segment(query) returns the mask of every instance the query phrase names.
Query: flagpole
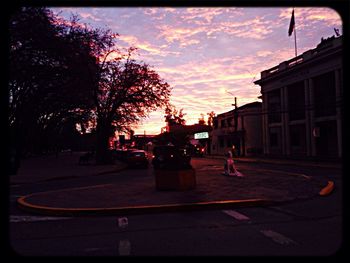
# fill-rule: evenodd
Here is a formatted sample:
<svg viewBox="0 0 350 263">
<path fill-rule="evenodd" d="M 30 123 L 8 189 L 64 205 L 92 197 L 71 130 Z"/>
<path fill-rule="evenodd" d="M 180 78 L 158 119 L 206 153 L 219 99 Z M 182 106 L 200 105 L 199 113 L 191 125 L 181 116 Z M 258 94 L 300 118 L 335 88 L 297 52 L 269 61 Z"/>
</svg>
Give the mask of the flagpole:
<svg viewBox="0 0 350 263">
<path fill-rule="evenodd" d="M 295 47 L 295 57 L 297 57 L 297 48 L 296 33 L 296 24 L 294 21 L 294 33 Z M 295 12 L 294 14 L 294 20 L 295 18 Z M 293 11 L 294 13 L 294 9 L 293 7 Z"/>
</svg>

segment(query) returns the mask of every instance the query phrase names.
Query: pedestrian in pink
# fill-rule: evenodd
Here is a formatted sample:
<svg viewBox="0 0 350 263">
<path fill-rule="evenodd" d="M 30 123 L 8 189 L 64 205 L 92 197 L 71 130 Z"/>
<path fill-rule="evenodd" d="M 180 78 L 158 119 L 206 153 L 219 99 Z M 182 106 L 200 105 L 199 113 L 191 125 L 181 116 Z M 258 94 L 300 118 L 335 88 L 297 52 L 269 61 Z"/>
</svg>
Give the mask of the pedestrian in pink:
<svg viewBox="0 0 350 263">
<path fill-rule="evenodd" d="M 241 177 L 244 175 L 238 171 L 237 170 L 234 164 L 234 161 L 232 157 L 232 152 L 230 149 L 227 154 L 227 159 L 225 161 L 224 168 L 224 172 L 223 174 L 227 176 L 234 176 Z"/>
</svg>

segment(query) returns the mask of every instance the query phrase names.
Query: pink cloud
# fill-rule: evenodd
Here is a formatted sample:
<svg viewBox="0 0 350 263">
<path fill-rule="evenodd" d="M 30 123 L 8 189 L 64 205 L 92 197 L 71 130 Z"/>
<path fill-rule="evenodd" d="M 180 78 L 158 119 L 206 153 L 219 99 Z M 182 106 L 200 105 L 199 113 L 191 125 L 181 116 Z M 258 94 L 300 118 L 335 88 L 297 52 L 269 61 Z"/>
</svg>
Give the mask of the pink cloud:
<svg viewBox="0 0 350 263">
<path fill-rule="evenodd" d="M 89 12 L 85 9 L 81 11 L 83 19 L 94 21 L 93 18 L 101 19 L 98 24 L 103 22 L 113 29 L 127 32 L 119 37 L 117 43 L 119 48 L 134 46 L 138 48 L 138 58 L 151 64 L 154 68 L 173 88 L 171 101 L 178 108 L 185 108 L 187 123 L 197 122 L 201 113 L 206 113 L 213 110 L 218 114 L 232 109 L 233 96 L 237 96 L 239 105 L 257 100 L 261 88 L 252 82 L 260 77 L 260 72 L 294 57 L 294 39 L 287 34 L 292 8 L 157 8 L 115 9 L 114 14 L 119 15 L 120 20 L 115 19 L 113 15 L 98 16 L 99 12 Z M 321 37 L 327 37 L 327 30 L 334 34 L 333 27 L 338 27 L 342 24 L 339 15 L 333 10 L 326 8 L 298 8 L 295 11 L 298 32 L 297 37 L 299 54 L 316 46 Z M 159 133 L 161 127 L 165 125 L 163 118 L 163 109 L 153 113 L 138 126 L 140 131 L 146 129 L 148 134 L 152 132 Z M 142 30 L 140 30 L 138 19 L 142 20 Z"/>
<path fill-rule="evenodd" d="M 102 19 L 96 16 L 91 14 L 92 13 L 88 13 L 80 12 L 79 14 L 82 18 L 86 19 L 90 19 L 97 22 L 102 21 Z"/>
<path fill-rule="evenodd" d="M 161 25 L 156 27 L 160 30 L 160 33 L 158 37 L 159 39 L 164 38 L 165 41 L 169 43 L 176 42 L 174 41 L 178 41 L 180 42 L 182 46 L 184 46 L 188 45 L 188 41 L 195 35 L 199 33 L 204 32 L 204 28 L 198 27 L 200 28 L 193 28 L 177 27 L 169 25 Z"/>
<path fill-rule="evenodd" d="M 295 16 L 296 26 L 299 28 L 304 28 L 310 26 L 310 23 L 313 24 L 321 22 L 331 26 L 341 26 L 342 22 L 340 17 L 338 13 L 332 9 L 328 8 L 295 8 Z M 281 18 L 290 20 L 292 12 L 292 8 L 287 9 L 282 9 L 279 16 Z"/>
<path fill-rule="evenodd" d="M 137 48 L 142 52 L 146 52 L 148 55 L 152 55 L 152 56 L 156 55 L 164 57 L 169 55 L 178 56 L 179 52 L 172 51 L 166 50 L 166 46 L 159 46 L 153 45 L 149 43 L 146 41 L 139 40 L 137 37 L 129 35 L 121 35 L 120 37 L 119 35 L 119 40 L 124 42 L 127 46 L 133 46 Z"/>
</svg>

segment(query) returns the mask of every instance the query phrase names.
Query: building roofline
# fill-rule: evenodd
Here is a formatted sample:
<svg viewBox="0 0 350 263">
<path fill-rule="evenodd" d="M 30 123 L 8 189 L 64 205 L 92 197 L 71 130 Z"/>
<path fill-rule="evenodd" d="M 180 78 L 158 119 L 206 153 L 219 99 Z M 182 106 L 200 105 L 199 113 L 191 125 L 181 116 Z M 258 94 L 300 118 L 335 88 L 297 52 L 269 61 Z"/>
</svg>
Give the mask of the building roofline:
<svg viewBox="0 0 350 263">
<path fill-rule="evenodd" d="M 311 63 L 319 59 L 327 56 L 332 55 L 337 51 L 342 49 L 343 36 L 335 37 L 333 36 L 326 39 L 322 39 L 320 43 L 318 44 L 316 48 L 312 49 L 306 51 L 300 55 L 291 59 L 284 61 L 277 65 L 261 72 L 261 78 L 253 83 L 259 85 L 274 78 L 292 70 L 299 68 L 299 66 L 304 65 L 307 63 Z"/>
<path fill-rule="evenodd" d="M 238 111 L 239 113 L 239 111 L 244 109 L 253 108 L 262 107 L 262 102 L 256 101 L 254 102 L 248 103 L 241 106 L 236 109 L 235 109 L 222 113 L 219 114 L 215 117 L 219 116 L 232 113 L 236 111 Z"/>
</svg>

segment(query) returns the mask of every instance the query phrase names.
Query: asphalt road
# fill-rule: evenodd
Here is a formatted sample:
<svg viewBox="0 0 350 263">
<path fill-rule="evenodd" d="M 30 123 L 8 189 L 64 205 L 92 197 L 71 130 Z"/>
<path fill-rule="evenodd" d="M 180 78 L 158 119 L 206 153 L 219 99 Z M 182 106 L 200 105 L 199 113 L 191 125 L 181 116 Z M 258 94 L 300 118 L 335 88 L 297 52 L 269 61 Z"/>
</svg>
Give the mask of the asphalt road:
<svg viewBox="0 0 350 263">
<path fill-rule="evenodd" d="M 258 174 L 260 170 L 303 174 L 307 176 L 323 176 L 334 181 L 336 185 L 332 195 L 270 207 L 252 207 L 235 209 L 134 215 L 95 217 L 63 217 L 41 216 L 24 212 L 18 209 L 14 201 L 20 196 L 35 192 L 106 183 L 114 183 L 116 175 L 111 174 L 31 184 L 15 185 L 10 188 L 9 231 L 9 242 L 14 252 L 19 255 L 40 256 L 171 256 L 179 255 L 186 256 L 314 256 L 339 255 L 339 250 L 342 246 L 343 221 L 342 184 L 341 170 L 337 170 L 279 165 L 244 163 L 237 163 L 238 168 L 255 170 Z M 192 162 L 195 168 L 210 173 L 220 173 L 222 169 L 222 161 L 217 159 L 195 158 Z M 148 170 L 136 169 L 129 169 L 121 172 L 135 177 L 152 176 L 153 172 L 151 166 Z"/>
</svg>

